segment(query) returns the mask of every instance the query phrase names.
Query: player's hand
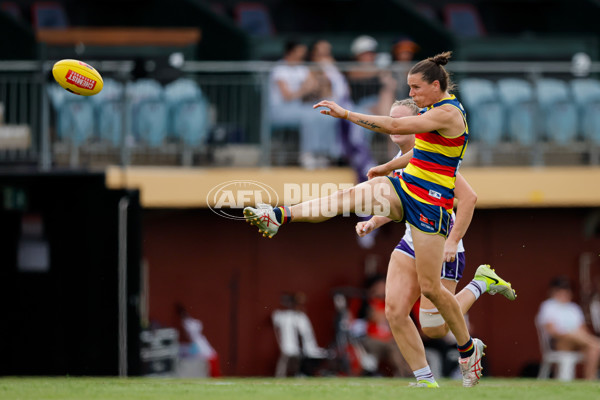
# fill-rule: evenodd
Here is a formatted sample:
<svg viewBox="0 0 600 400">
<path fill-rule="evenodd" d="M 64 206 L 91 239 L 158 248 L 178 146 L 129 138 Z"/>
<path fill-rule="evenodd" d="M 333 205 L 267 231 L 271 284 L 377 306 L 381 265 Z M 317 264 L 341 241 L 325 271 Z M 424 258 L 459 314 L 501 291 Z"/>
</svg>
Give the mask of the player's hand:
<svg viewBox="0 0 600 400">
<path fill-rule="evenodd" d="M 367 173 L 367 177 L 369 180 L 379 176 L 388 176 L 392 171 L 384 164 L 380 165 L 370 168 L 368 172 Z"/>
<path fill-rule="evenodd" d="M 444 261 L 447 262 L 454 262 L 456 258 L 458 243 L 456 243 L 450 240 L 446 240 L 445 242 L 444 249 Z"/>
<path fill-rule="evenodd" d="M 349 113 L 348 111 L 332 101 L 324 100 L 312 106 L 314 110 L 315 109 L 320 107 L 324 107 L 328 108 L 324 110 L 320 110 L 321 114 L 332 116 L 332 117 L 345 119 Z"/>
<path fill-rule="evenodd" d="M 359 237 L 363 237 L 372 232 L 375 228 L 375 224 L 370 220 L 366 221 L 361 221 L 357 223 L 355 228 L 357 233 Z"/>
</svg>

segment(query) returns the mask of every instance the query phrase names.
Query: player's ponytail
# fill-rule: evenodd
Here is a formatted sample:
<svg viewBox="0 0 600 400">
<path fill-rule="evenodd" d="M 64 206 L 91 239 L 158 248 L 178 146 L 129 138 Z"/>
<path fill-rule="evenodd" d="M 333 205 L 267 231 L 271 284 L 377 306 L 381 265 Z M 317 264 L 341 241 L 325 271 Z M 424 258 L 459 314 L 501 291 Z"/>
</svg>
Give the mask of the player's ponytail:
<svg viewBox="0 0 600 400">
<path fill-rule="evenodd" d="M 429 58 L 427 59 L 429 60 L 440 66 L 443 66 L 447 64 L 452 55 L 452 51 L 448 51 L 444 52 Z"/>
<path fill-rule="evenodd" d="M 449 74 L 444 67 L 449 61 L 452 55 L 452 51 L 447 51 L 421 61 L 412 67 L 408 75 L 418 74 L 418 73 L 422 74 L 422 79 L 427 82 L 431 83 L 438 79 L 440 84 L 440 88 L 442 92 L 453 90 L 455 86 L 451 81 Z"/>
</svg>

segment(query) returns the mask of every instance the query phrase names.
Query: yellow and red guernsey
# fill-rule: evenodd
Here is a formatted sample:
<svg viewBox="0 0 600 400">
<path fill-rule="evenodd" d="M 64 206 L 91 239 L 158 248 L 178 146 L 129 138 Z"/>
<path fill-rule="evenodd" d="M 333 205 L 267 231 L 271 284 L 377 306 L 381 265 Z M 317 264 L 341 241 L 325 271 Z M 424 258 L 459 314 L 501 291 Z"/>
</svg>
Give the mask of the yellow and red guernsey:
<svg viewBox="0 0 600 400">
<path fill-rule="evenodd" d="M 468 142 L 468 128 L 466 120 L 466 113 L 463 107 L 453 94 L 430 106 L 422 112 L 444 105 L 451 105 L 459 110 L 465 123 L 465 129 L 460 136 L 449 138 L 436 131 L 416 134 L 413 158 L 402 173 L 401 182 L 402 187 L 410 196 L 423 203 L 441 206 L 448 210 L 452 210 L 453 206 L 455 181 L 457 172 L 463 158 Z"/>
</svg>

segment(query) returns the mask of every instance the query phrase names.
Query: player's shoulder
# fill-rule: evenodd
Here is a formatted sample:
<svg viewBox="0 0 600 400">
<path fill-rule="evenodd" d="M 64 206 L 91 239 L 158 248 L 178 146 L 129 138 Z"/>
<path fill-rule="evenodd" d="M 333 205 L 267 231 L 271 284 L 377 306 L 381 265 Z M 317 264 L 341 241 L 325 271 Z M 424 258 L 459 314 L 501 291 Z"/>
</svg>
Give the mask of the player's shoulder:
<svg viewBox="0 0 600 400">
<path fill-rule="evenodd" d="M 456 117 L 460 115 L 460 112 L 457 107 L 451 104 L 442 104 L 431 109 L 427 112 L 422 115 L 433 119 L 442 120 L 451 120 Z"/>
</svg>

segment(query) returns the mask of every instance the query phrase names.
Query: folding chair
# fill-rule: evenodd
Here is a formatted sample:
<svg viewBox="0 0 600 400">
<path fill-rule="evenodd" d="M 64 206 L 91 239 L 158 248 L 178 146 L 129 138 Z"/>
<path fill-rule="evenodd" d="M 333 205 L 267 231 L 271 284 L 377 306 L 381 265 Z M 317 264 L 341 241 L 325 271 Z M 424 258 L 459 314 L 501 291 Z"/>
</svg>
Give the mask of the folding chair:
<svg viewBox="0 0 600 400">
<path fill-rule="evenodd" d="M 549 379 L 552 365 L 555 364 L 558 369 L 556 378 L 563 381 L 572 381 L 575 377 L 575 373 L 576 365 L 583 361 L 584 357 L 582 353 L 575 351 L 556 351 L 551 348 L 550 336 L 541 325 L 536 317 L 535 325 L 536 325 L 542 358 L 540 369 L 538 375 L 538 379 Z"/>
</svg>

